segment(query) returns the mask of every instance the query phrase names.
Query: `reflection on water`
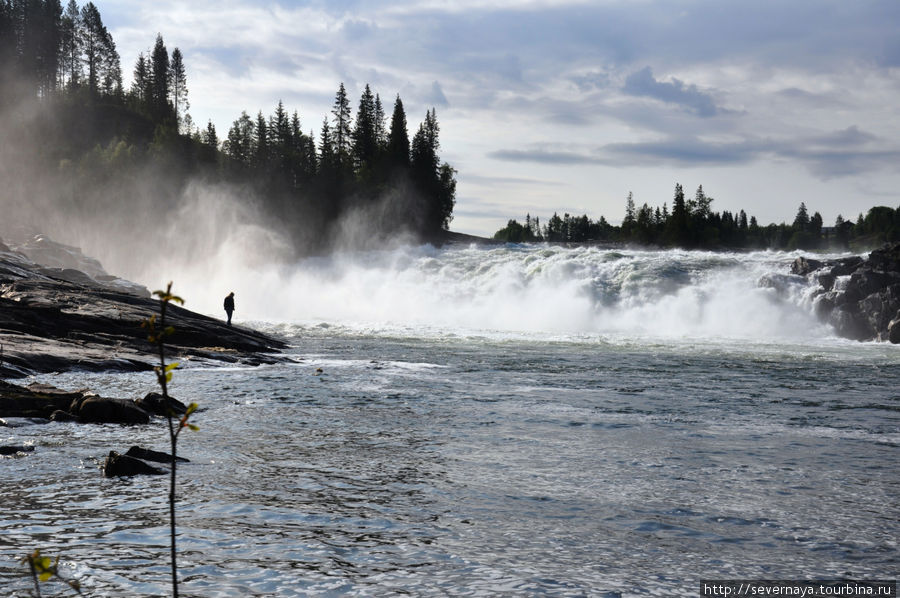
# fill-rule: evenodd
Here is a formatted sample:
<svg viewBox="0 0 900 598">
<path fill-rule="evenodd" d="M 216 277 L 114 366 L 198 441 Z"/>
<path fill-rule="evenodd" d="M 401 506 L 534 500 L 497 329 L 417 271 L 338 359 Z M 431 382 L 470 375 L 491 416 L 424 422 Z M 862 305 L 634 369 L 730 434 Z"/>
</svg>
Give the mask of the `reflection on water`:
<svg viewBox="0 0 900 598">
<path fill-rule="evenodd" d="M 760 351 L 745 348 L 635 347 L 597 343 L 391 338 L 305 332 L 297 341 L 299 363 L 254 369 L 194 369 L 177 373 L 172 394 L 201 403 L 200 432 L 182 435 L 179 452 L 192 460 L 179 468 L 179 551 L 185 596 L 415 595 L 695 595 L 699 578 L 880 578 L 896 572 L 900 476 L 895 465 L 900 445 L 900 355 L 881 346 L 836 344 Z M 32 455 L 0 460 L 0 581 L 14 595 L 26 596 L 31 585 L 17 559 L 33 548 L 63 557 L 65 575 L 80 579 L 90 595 L 168 595 L 167 477 L 104 480 L 98 469 L 106 453 L 136 444 L 165 451 L 167 438 L 164 428 L 13 423 L 21 426 L 0 430 L 2 442 L 34 442 Z M 152 375 L 67 375 L 47 378 L 64 387 L 89 386 L 107 395 L 138 396 L 152 388 Z"/>
</svg>

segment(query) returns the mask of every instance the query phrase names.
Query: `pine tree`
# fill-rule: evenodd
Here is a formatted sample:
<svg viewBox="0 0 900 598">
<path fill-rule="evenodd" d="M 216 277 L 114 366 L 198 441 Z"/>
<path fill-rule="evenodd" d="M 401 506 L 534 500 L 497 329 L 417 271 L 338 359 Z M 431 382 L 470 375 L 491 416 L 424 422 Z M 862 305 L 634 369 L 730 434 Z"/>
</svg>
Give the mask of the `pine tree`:
<svg viewBox="0 0 900 598">
<path fill-rule="evenodd" d="M 792 226 L 795 232 L 804 232 L 809 228 L 810 220 L 807 209 L 804 202 L 801 202 L 800 206 L 796 215 Z"/>
<path fill-rule="evenodd" d="M 353 132 L 353 151 L 354 165 L 358 173 L 368 172 L 373 167 L 377 150 L 376 113 L 374 97 L 367 83 L 360 98 L 355 125 Z"/>
<path fill-rule="evenodd" d="M 150 105 L 152 110 L 158 118 L 169 113 L 170 87 L 170 64 L 169 55 L 162 37 L 159 33 L 150 57 L 151 79 Z"/>
<path fill-rule="evenodd" d="M 282 100 L 279 100 L 274 114 L 269 120 L 268 130 L 269 134 L 270 156 L 276 163 L 276 167 L 285 172 L 288 168 L 288 155 L 290 150 L 291 140 L 290 122 Z"/>
<path fill-rule="evenodd" d="M 433 108 L 426 113 L 425 120 L 420 125 L 411 142 L 410 165 L 411 173 L 419 195 L 421 199 L 421 208 L 419 213 L 421 232 L 431 234 L 437 231 L 441 226 L 440 216 L 441 212 L 439 163 L 438 153 L 439 145 L 439 128 L 436 117 L 436 113 Z"/>
<path fill-rule="evenodd" d="M 706 221 L 711 216 L 711 203 L 713 199 L 707 196 L 704 191 L 701 184 L 696 191 L 694 200 L 695 206 L 695 214 L 698 220 L 702 222 Z"/>
<path fill-rule="evenodd" d="M 256 142 L 254 161 L 257 168 L 268 168 L 270 156 L 270 145 L 267 122 L 261 111 L 259 111 L 256 120 L 256 125 L 255 130 L 256 136 L 255 140 Z"/>
<path fill-rule="evenodd" d="M 319 160 L 318 168 L 320 172 L 329 173 L 334 170 L 336 161 L 335 152 L 336 152 L 331 130 L 328 119 L 326 117 L 323 122 L 320 134 L 319 151 Z"/>
<path fill-rule="evenodd" d="M 151 75 L 148 62 L 143 53 L 140 53 L 135 65 L 131 90 L 131 94 L 135 101 L 140 105 L 146 105 L 149 100 L 151 89 Z"/>
<path fill-rule="evenodd" d="M 101 77 L 102 89 L 107 96 L 120 96 L 122 92 L 122 79 L 120 63 L 120 58 L 113 39 L 110 33 L 104 27 L 103 54 L 102 70 Z"/>
<path fill-rule="evenodd" d="M 253 121 L 249 116 L 246 111 L 243 111 L 239 119 L 234 122 L 223 145 L 223 151 L 237 162 L 245 166 L 249 166 L 253 157 L 255 128 Z"/>
<path fill-rule="evenodd" d="M 345 88 L 342 81 L 336 94 L 332 113 L 334 126 L 332 132 L 334 150 L 336 159 L 338 164 L 342 169 L 349 165 L 352 148 L 351 119 L 351 109 Z"/>
<path fill-rule="evenodd" d="M 630 238 L 636 223 L 636 218 L 635 205 L 633 199 L 633 195 L 631 191 L 629 191 L 626 201 L 625 216 L 621 226 L 623 237 L 626 239 Z"/>
<path fill-rule="evenodd" d="M 387 142 L 387 159 L 390 168 L 397 169 L 404 169 L 409 166 L 410 156 L 410 142 L 408 134 L 406 117 L 402 101 L 399 94 L 395 101 Z"/>
<path fill-rule="evenodd" d="M 169 68 L 169 79 L 171 86 L 171 94 L 176 120 L 180 129 L 182 122 L 182 113 L 189 109 L 188 92 L 185 67 L 180 49 L 176 47 L 173 51 Z"/>
<path fill-rule="evenodd" d="M 70 87 L 76 87 L 80 82 L 82 75 L 81 46 L 82 26 L 81 13 L 76 0 L 70 0 L 61 21 L 60 30 L 61 53 L 60 60 L 60 81 Z"/>
<path fill-rule="evenodd" d="M 87 67 L 87 79 L 88 87 L 92 94 L 97 94 L 100 86 L 100 77 L 103 66 L 104 47 L 107 33 L 99 12 L 93 2 L 89 2 L 82 8 L 81 17 L 82 26 L 81 44 L 83 51 L 83 60 Z"/>
<path fill-rule="evenodd" d="M 686 207 L 683 189 L 681 185 L 676 183 L 671 216 L 668 222 L 667 229 L 667 234 L 669 238 L 669 242 L 678 246 L 686 246 L 689 241 L 688 214 Z"/>
<path fill-rule="evenodd" d="M 380 95 L 376 93 L 375 100 L 375 138 L 376 144 L 379 150 L 385 147 L 387 143 L 387 132 L 385 126 L 385 115 Z"/>
<path fill-rule="evenodd" d="M 214 150 L 218 150 L 219 144 L 218 138 L 214 124 L 210 119 L 203 135 L 203 143 L 210 148 Z"/>
<path fill-rule="evenodd" d="M 438 207 L 439 211 L 438 218 L 438 223 L 441 229 L 448 230 L 453 217 L 453 211 L 456 202 L 455 198 L 457 182 L 455 176 L 457 172 L 446 162 L 441 165 L 439 172 L 439 186 Z"/>
</svg>

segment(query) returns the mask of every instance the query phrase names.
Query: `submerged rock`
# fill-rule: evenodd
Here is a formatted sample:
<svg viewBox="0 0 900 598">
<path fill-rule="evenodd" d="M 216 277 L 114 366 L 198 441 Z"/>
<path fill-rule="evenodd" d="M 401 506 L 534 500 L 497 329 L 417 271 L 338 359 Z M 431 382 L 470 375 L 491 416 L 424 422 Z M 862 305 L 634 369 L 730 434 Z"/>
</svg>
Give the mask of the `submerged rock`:
<svg viewBox="0 0 900 598">
<path fill-rule="evenodd" d="M 105 477 L 128 477 L 136 475 L 161 475 L 167 473 L 166 471 L 152 466 L 137 458 L 121 454 L 111 450 L 104 463 L 103 470 Z"/>
<path fill-rule="evenodd" d="M 0 446 L 0 456 L 6 456 L 15 455 L 21 453 L 26 453 L 34 451 L 34 447 L 30 445 L 7 445 L 3 446 Z"/>
<path fill-rule="evenodd" d="M 171 463 L 171 454 L 144 448 L 137 446 L 132 446 L 124 455 L 148 461 L 163 463 Z M 189 459 L 182 457 L 176 456 L 176 462 L 189 462 Z"/>
<path fill-rule="evenodd" d="M 80 421 L 78 417 L 67 411 L 59 410 L 55 410 L 50 416 L 49 420 L 56 422 L 78 422 Z"/>
</svg>

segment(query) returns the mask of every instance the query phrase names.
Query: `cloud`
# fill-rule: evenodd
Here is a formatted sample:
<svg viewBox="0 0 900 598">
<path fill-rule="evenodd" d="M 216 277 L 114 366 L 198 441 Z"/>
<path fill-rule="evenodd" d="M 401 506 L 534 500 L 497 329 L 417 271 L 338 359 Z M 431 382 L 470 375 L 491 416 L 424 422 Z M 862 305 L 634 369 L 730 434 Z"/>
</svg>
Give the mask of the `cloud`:
<svg viewBox="0 0 900 598">
<path fill-rule="evenodd" d="M 576 152 L 541 149 L 539 148 L 528 150 L 498 150 L 487 153 L 488 157 L 498 160 L 512 162 L 530 162 L 554 165 L 575 165 L 598 164 L 603 162 L 595 157 Z"/>
<path fill-rule="evenodd" d="M 529 149 L 499 150 L 488 153 L 488 157 L 502 161 L 574 166 L 652 167 L 664 165 L 688 168 L 749 165 L 761 160 L 787 161 L 801 163 L 815 176 L 821 180 L 858 175 L 894 167 L 900 160 L 900 146 L 890 144 L 884 140 L 855 126 L 846 129 L 800 138 L 759 138 L 749 137 L 733 141 L 713 141 L 691 136 L 674 136 L 655 141 L 610 143 L 591 148 L 557 149 L 539 145 Z"/>
<path fill-rule="evenodd" d="M 592 71 L 586 73 L 572 76 L 571 80 L 577 87 L 580 91 L 585 92 L 600 89 L 605 89 L 611 85 L 611 81 L 609 73 L 598 71 Z"/>
<path fill-rule="evenodd" d="M 627 77 L 622 91 L 629 95 L 647 97 L 683 107 L 702 117 L 716 116 L 718 110 L 711 96 L 702 92 L 694 85 L 685 85 L 681 80 L 674 78 L 669 82 L 662 82 L 655 79 L 649 65 Z"/>
<path fill-rule="evenodd" d="M 446 97 L 440 84 L 438 81 L 433 81 L 431 88 L 431 92 L 426 101 L 433 106 L 449 106 L 449 102 Z"/>
</svg>

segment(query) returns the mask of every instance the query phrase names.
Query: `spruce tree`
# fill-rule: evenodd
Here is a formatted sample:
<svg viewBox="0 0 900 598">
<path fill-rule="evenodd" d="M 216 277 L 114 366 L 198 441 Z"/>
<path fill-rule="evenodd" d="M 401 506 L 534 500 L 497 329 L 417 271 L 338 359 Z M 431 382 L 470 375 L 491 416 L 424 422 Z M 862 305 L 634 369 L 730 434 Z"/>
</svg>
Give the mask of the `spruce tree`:
<svg viewBox="0 0 900 598">
<path fill-rule="evenodd" d="M 633 231 L 636 224 L 636 216 L 635 205 L 633 199 L 633 195 L 631 191 L 629 191 L 626 201 L 625 216 L 622 223 L 621 228 L 623 238 L 627 240 L 631 237 Z"/>
<path fill-rule="evenodd" d="M 375 94 L 375 137 L 376 145 L 379 150 L 383 149 L 387 143 L 387 132 L 385 126 L 385 114 L 381 99 L 379 94 Z"/>
<path fill-rule="evenodd" d="M 804 232 L 809 228 L 810 220 L 807 209 L 804 202 L 801 202 L 800 206 L 796 215 L 792 226 L 795 232 Z"/>
<path fill-rule="evenodd" d="M 175 114 L 177 122 L 180 128 L 182 121 L 182 113 L 189 110 L 188 93 L 185 68 L 181 51 L 176 47 L 172 53 L 169 71 L 169 78 L 171 86 L 171 95 Z"/>
<path fill-rule="evenodd" d="M 139 105 L 144 106 L 148 103 L 151 91 L 151 75 L 148 62 L 143 53 L 140 53 L 135 65 L 133 73 L 133 80 L 130 94 Z"/>
<path fill-rule="evenodd" d="M 151 79 L 150 105 L 155 116 L 162 117 L 169 111 L 170 89 L 170 61 L 168 52 L 161 35 L 159 33 L 150 57 Z"/>
<path fill-rule="evenodd" d="M 208 124 L 203 136 L 203 143 L 211 149 L 218 150 L 219 144 L 218 138 L 214 124 L 211 119 L 210 121 L 209 119 Z"/>
<path fill-rule="evenodd" d="M 246 111 L 242 111 L 241 115 L 238 120 L 235 120 L 229 132 L 226 140 L 224 144 L 223 151 L 234 160 L 244 166 L 250 166 L 253 155 L 255 127 L 253 121 L 249 116 Z"/>
<path fill-rule="evenodd" d="M 689 241 L 688 214 L 686 207 L 683 189 L 681 185 L 676 183 L 671 216 L 668 223 L 667 229 L 667 233 L 670 243 L 682 247 L 687 245 Z"/>
<path fill-rule="evenodd" d="M 60 38 L 61 36 L 60 77 L 61 81 L 70 87 L 74 87 L 79 84 L 82 76 L 81 45 L 82 27 L 81 13 L 76 0 L 69 0 L 61 21 Z"/>
<path fill-rule="evenodd" d="M 354 163 L 357 173 L 369 172 L 374 165 L 377 149 L 376 114 L 375 99 L 367 83 L 360 98 L 355 125 L 353 132 L 353 153 Z"/>
<path fill-rule="evenodd" d="M 409 166 L 410 156 L 410 142 L 408 134 L 406 117 L 402 101 L 398 94 L 395 101 L 387 142 L 387 159 L 389 167 L 393 169 L 405 169 Z"/>
<path fill-rule="evenodd" d="M 110 33 L 104 28 L 103 58 L 101 83 L 104 94 L 108 96 L 120 96 L 122 92 L 122 79 L 119 54 L 118 53 L 113 39 Z"/>
<path fill-rule="evenodd" d="M 336 94 L 332 112 L 333 118 L 333 125 L 332 133 L 334 152 L 337 162 L 341 169 L 349 165 L 352 148 L 351 115 L 351 110 L 348 97 L 342 81 Z"/>
<path fill-rule="evenodd" d="M 100 86 L 100 77 L 103 66 L 103 56 L 106 37 L 106 31 L 99 12 L 93 2 L 88 2 L 82 9 L 81 15 L 82 29 L 81 41 L 84 62 L 87 67 L 87 79 L 88 87 L 92 94 L 97 94 Z"/>
<path fill-rule="evenodd" d="M 255 149 L 254 162 L 257 168 L 265 169 L 269 167 L 270 153 L 270 145 L 268 127 L 266 120 L 261 111 L 259 111 L 256 119 L 255 136 Z"/>
</svg>

